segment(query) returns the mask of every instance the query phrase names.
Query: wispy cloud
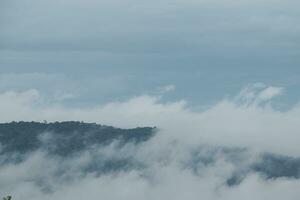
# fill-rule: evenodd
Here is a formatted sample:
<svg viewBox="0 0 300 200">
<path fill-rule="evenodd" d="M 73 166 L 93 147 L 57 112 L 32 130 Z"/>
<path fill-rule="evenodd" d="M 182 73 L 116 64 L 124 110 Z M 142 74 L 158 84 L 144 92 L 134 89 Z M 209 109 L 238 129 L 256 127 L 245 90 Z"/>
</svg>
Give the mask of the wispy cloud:
<svg viewBox="0 0 300 200">
<path fill-rule="evenodd" d="M 174 85 L 166 85 L 164 86 L 158 88 L 158 89 L 160 93 L 164 94 L 165 93 L 171 92 L 175 90 L 176 90 L 176 86 Z"/>
</svg>

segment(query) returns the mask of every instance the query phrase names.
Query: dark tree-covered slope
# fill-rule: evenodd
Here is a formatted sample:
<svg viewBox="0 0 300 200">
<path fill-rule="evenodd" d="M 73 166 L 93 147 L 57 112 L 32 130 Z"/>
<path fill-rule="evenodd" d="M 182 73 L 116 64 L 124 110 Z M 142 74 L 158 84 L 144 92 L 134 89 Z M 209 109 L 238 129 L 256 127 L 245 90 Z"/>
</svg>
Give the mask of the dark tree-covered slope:
<svg viewBox="0 0 300 200">
<path fill-rule="evenodd" d="M 152 138 L 156 132 L 156 128 L 149 127 L 129 129 L 122 129 L 91 123 L 87 123 L 70 121 L 68 122 L 40 123 L 38 122 L 18 122 L 4 123 L 0 124 L 0 167 L 10 163 L 20 163 L 27 158 L 28 153 L 33 153 L 39 150 L 48 158 L 58 160 L 64 164 L 64 161 L 81 155 L 87 153 L 91 159 L 83 165 L 79 167 L 81 173 L 93 173 L 100 174 L 113 172 L 147 168 L 151 162 L 168 162 L 170 159 L 169 155 L 162 153 L 162 155 L 151 155 L 160 159 L 145 162 L 135 155 L 145 146 L 143 142 L 145 142 Z M 239 185 L 249 174 L 257 173 L 266 179 L 287 178 L 300 179 L 300 157 L 291 157 L 267 153 L 262 153 L 259 158 L 249 162 L 249 153 L 247 148 L 204 147 L 200 147 L 190 149 L 190 154 L 183 163 L 183 168 L 192 170 L 196 174 L 201 174 L 204 168 L 216 165 L 220 157 L 236 168 L 225 182 L 229 186 Z M 58 174 L 65 174 L 70 169 L 63 164 L 59 170 Z M 127 152 L 125 144 L 133 144 L 133 150 Z M 113 142 L 116 142 L 112 149 L 109 149 L 108 155 L 105 148 Z"/>
<path fill-rule="evenodd" d="M 0 124 L 0 135 L 1 153 L 15 152 L 18 153 L 26 153 L 41 148 L 47 148 L 47 151 L 63 155 L 76 152 L 84 149 L 87 147 L 94 145 L 103 145 L 108 144 L 117 139 L 122 144 L 129 142 L 138 143 L 145 141 L 152 137 L 155 132 L 155 128 L 147 127 L 142 128 L 126 129 L 115 128 L 110 126 L 105 126 L 93 123 L 87 123 L 70 121 L 68 122 L 40 123 L 38 122 L 18 122 L 4 123 Z"/>
</svg>

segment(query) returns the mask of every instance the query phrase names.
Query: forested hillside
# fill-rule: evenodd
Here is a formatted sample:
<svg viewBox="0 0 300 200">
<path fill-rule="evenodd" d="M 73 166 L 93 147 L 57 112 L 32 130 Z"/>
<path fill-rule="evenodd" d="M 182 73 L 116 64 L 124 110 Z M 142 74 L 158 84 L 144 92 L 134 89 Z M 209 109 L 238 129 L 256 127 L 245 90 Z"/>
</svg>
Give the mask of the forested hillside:
<svg viewBox="0 0 300 200">
<path fill-rule="evenodd" d="M 16 153 L 27 153 L 40 148 L 59 155 L 64 155 L 73 153 L 95 145 L 105 145 L 117 140 L 122 144 L 124 144 L 128 142 L 139 143 L 147 140 L 153 136 L 155 132 L 155 128 L 146 127 L 142 128 L 126 129 L 115 128 L 111 126 L 106 126 L 93 123 L 87 123 L 71 121 L 67 122 L 42 123 L 36 122 L 18 122 L 4 123 L 0 124 L 0 135 L 1 153 L 15 152 Z"/>
</svg>

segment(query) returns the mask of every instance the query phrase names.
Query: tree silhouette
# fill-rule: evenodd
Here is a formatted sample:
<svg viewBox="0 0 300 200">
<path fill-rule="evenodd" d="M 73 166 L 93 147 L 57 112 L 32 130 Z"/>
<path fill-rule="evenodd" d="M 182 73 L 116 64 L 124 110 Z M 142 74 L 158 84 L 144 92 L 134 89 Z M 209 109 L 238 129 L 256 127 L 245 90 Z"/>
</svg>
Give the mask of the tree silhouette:
<svg viewBox="0 0 300 200">
<path fill-rule="evenodd" d="M 10 196 L 6 196 L 8 197 L 4 197 L 3 200 L 12 200 L 12 197 Z"/>
</svg>

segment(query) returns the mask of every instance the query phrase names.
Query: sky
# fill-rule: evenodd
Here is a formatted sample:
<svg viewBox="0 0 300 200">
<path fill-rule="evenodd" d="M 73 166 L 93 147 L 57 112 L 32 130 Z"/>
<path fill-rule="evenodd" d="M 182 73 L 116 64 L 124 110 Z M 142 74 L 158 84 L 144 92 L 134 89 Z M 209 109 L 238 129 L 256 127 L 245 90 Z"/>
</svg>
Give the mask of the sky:
<svg viewBox="0 0 300 200">
<path fill-rule="evenodd" d="M 16 0 L 1 0 L 0 28 L 0 91 L 14 90 L 39 89 L 47 96 L 56 96 L 65 93 L 75 97 L 65 99 L 67 105 L 88 106 L 111 101 L 124 100 L 137 95 L 159 93 L 161 87 L 172 85 L 177 89 L 164 95 L 164 100 L 174 100 L 183 99 L 188 100 L 191 106 L 199 107 L 199 104 L 208 106 L 227 96 L 233 96 L 249 84 L 261 83 L 285 88 L 288 95 L 282 97 L 281 108 L 297 103 L 300 95 L 297 89 L 299 85 L 299 54 L 300 30 L 298 23 L 300 16 L 298 10 L 299 2 L 292 0 L 285 1 L 271 0 L 255 1 L 215 0 L 190 0 L 186 1 L 176 0 L 153 1 L 149 2 L 132 0 L 97 1 L 93 0 L 65 0 L 45 1 L 27 0 L 20 2 Z"/>
<path fill-rule="evenodd" d="M 254 1 L 216 0 L 173 0 L 153 1 L 149 2 L 132 0 L 97 1 L 93 0 L 61 0 L 49 1 L 25 0 L 21 2 L 14 0 L 1 0 L 0 63 L 0 106 L 4 115 L 0 116 L 2 122 L 17 120 L 31 121 L 82 120 L 121 127 L 156 126 L 178 132 L 188 128 L 192 132 L 207 132 L 199 137 L 209 144 L 235 145 L 247 146 L 286 154 L 297 155 L 299 149 L 294 144 L 298 137 L 298 126 L 294 120 L 298 118 L 300 73 L 299 62 L 300 45 L 299 10 L 299 2 L 294 0 L 283 1 L 271 0 Z M 276 138 L 278 142 L 282 140 L 281 132 L 287 132 L 285 148 L 280 149 L 279 146 L 260 141 L 259 135 Z M 232 134 L 226 142 L 218 140 L 228 134 Z M 172 126 L 176 121 L 182 128 Z M 277 126 L 269 127 L 274 122 Z M 262 121 L 268 125 L 264 127 Z"/>
<path fill-rule="evenodd" d="M 82 194 L 90 194 L 95 199 L 100 196 L 114 200 L 124 197 L 128 199 L 197 199 L 201 196 L 209 200 L 246 199 L 278 199 L 299 200 L 299 179 L 282 178 L 269 180 L 254 172 L 245 176 L 245 180 L 236 187 L 230 188 L 223 184 L 235 169 L 243 172 L 245 163 L 259 160 L 259 155 L 266 153 L 287 156 L 291 159 L 299 159 L 300 82 L 300 11 L 300 2 L 296 0 L 157 0 L 150 1 L 131 0 L 0 0 L 0 122 L 21 121 L 63 121 L 70 120 L 92 122 L 123 128 L 150 126 L 159 127 L 159 134 L 143 146 L 127 146 L 122 150 L 111 147 L 88 149 L 77 157 L 61 160 L 40 150 L 25 156 L 21 162 L 4 164 L 5 156 L 0 158 L 0 196 L 5 195 L 2 188 L 20 199 L 66 199 L 83 199 Z M 132 169 L 127 173 L 108 174 L 104 176 L 82 173 L 81 167 L 90 164 L 91 155 L 101 156 L 106 153 L 113 158 L 121 152 L 121 156 L 134 158 L 148 166 L 147 170 Z M 230 161 L 231 155 L 224 154 L 210 155 L 217 161 L 212 165 L 199 166 L 199 175 L 183 167 L 182 163 L 188 162 L 192 151 L 200 147 L 200 155 L 215 151 L 219 148 L 246 148 L 249 155 L 237 164 Z M 39 180 L 47 180 L 53 191 L 48 193 L 39 188 Z M 61 170 L 74 179 L 56 177 Z"/>
</svg>

